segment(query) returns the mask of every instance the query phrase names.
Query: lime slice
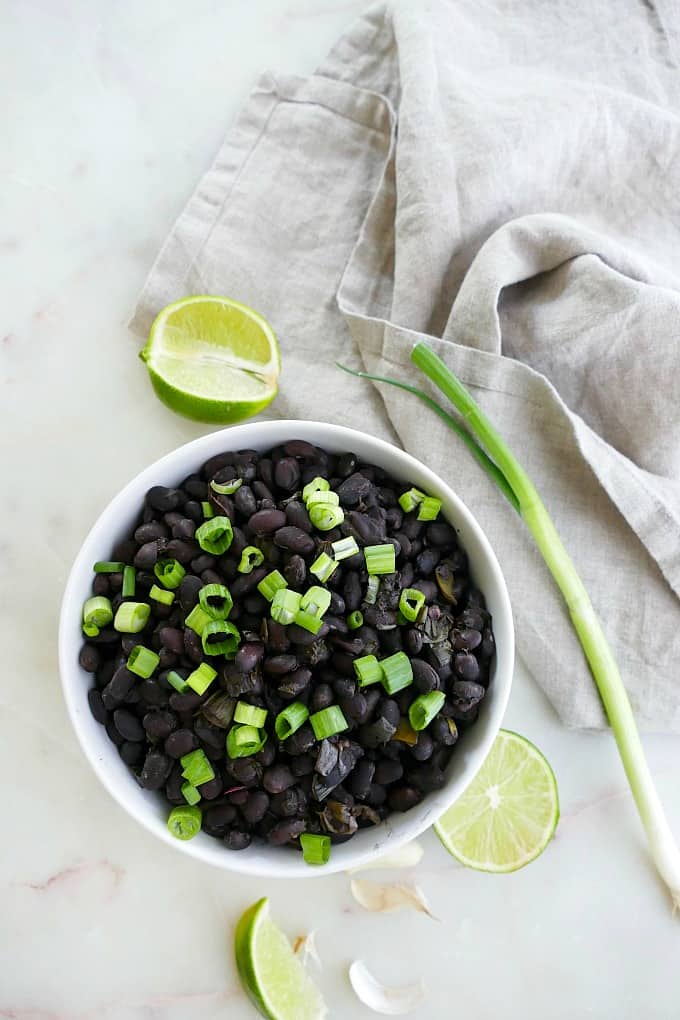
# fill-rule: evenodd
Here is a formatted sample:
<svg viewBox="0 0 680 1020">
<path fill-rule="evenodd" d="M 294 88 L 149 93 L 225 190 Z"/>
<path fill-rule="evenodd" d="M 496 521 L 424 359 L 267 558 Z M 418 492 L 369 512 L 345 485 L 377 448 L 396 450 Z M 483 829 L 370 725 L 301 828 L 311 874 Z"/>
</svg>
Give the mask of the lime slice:
<svg viewBox="0 0 680 1020">
<path fill-rule="evenodd" d="M 327 1009 L 318 989 L 308 976 L 285 936 L 270 920 L 268 899 L 264 897 L 244 912 L 237 925 L 235 935 L 235 954 L 238 971 L 245 990 L 260 1013 L 271 1020 L 320 1020 L 327 1016 Z"/>
<path fill-rule="evenodd" d="M 171 409 L 192 419 L 214 423 L 231 423 L 256 414 L 268 405 L 276 395 L 280 363 L 278 342 L 272 329 L 262 317 L 246 306 L 228 298 L 213 296 L 192 296 L 170 304 L 161 311 L 153 323 L 147 344 L 139 356 L 145 361 L 157 396 Z"/>
<path fill-rule="evenodd" d="M 450 809 L 435 823 L 434 828 L 445 848 L 462 863 L 477 870 L 502 873 L 518 870 L 539 856 L 553 836 L 559 817 L 558 789 L 554 773 L 543 755 L 530 741 L 511 731 L 501 730 L 480 770 L 470 785 Z"/>
</svg>

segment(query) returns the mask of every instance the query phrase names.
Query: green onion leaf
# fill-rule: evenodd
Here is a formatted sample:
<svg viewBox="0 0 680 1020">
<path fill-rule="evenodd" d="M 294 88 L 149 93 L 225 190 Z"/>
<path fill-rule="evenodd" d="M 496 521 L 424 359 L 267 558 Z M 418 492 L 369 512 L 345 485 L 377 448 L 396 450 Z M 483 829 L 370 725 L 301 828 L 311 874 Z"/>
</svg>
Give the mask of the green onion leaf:
<svg viewBox="0 0 680 1020">
<path fill-rule="evenodd" d="M 204 654 L 213 656 L 222 654 L 228 656 L 235 655 L 241 640 L 241 634 L 234 624 L 225 620 L 210 620 L 203 629 L 201 637 Z"/>
<path fill-rule="evenodd" d="M 211 479 L 210 486 L 215 493 L 222 494 L 233 494 L 240 488 L 243 483 L 243 479 L 239 478 L 235 478 L 225 483 L 218 483 Z"/>
<path fill-rule="evenodd" d="M 213 768 L 204 751 L 199 748 L 181 757 L 180 762 L 182 766 L 182 775 L 192 786 L 197 787 L 215 778 L 215 773 Z"/>
<path fill-rule="evenodd" d="M 412 588 L 406 588 L 401 591 L 399 603 L 399 610 L 405 619 L 405 621 L 412 622 L 416 621 L 421 608 L 425 603 L 425 595 L 422 591 Z"/>
<path fill-rule="evenodd" d="M 357 610 L 348 615 L 346 621 L 350 630 L 354 630 L 360 628 L 363 624 L 364 619 L 361 611 Z"/>
<path fill-rule="evenodd" d="M 93 569 L 95 573 L 119 573 L 123 571 L 125 567 L 125 563 L 118 561 L 99 561 L 94 564 Z"/>
<path fill-rule="evenodd" d="M 235 707 L 233 718 L 234 722 L 253 726 L 260 730 L 264 725 L 268 714 L 267 710 L 254 706 L 242 701 L 238 701 Z"/>
<path fill-rule="evenodd" d="M 208 664 L 204 662 L 188 675 L 186 682 L 187 686 L 200 696 L 204 694 L 217 675 L 216 670 Z"/>
<path fill-rule="evenodd" d="M 314 527 L 321 531 L 329 531 L 336 527 L 344 521 L 344 512 L 340 506 L 326 506 L 318 504 L 309 508 L 309 514 L 310 520 Z"/>
<path fill-rule="evenodd" d="M 360 552 L 357 542 L 353 536 L 348 536 L 331 544 L 335 561 L 341 561 Z"/>
<path fill-rule="evenodd" d="M 82 626 L 83 633 L 88 637 L 95 637 L 99 635 L 100 631 L 99 627 L 95 624 L 89 623 L 83 623 Z"/>
<path fill-rule="evenodd" d="M 445 702 L 445 696 L 444 692 L 436 690 L 419 696 L 411 703 L 408 713 L 410 725 L 416 732 L 424 729 L 430 724 L 440 711 Z"/>
<path fill-rule="evenodd" d="M 353 666 L 359 682 L 359 687 L 364 687 L 374 683 L 382 681 L 383 674 L 381 666 L 375 655 L 370 654 L 359 658 L 354 659 Z"/>
<path fill-rule="evenodd" d="M 294 619 L 294 623 L 313 634 L 317 635 L 323 625 L 323 620 L 319 617 L 303 610 L 298 610 Z"/>
<path fill-rule="evenodd" d="M 404 512 L 412 512 L 426 498 L 426 494 L 415 488 L 411 488 L 405 492 L 400 496 L 398 501 L 401 508 Z"/>
<path fill-rule="evenodd" d="M 250 725 L 238 725 L 232 727 L 227 734 L 226 743 L 227 755 L 232 759 L 251 756 L 259 752 L 266 742 L 267 734 Z"/>
<path fill-rule="evenodd" d="M 202 818 L 202 811 L 196 806 L 179 806 L 174 808 L 170 813 L 167 824 L 170 833 L 176 838 L 183 840 L 188 840 L 193 838 L 197 835 L 201 828 Z"/>
<path fill-rule="evenodd" d="M 371 605 L 375 604 L 377 598 L 380 582 L 378 577 L 373 575 L 368 577 L 367 588 L 364 598 L 364 603 Z"/>
<path fill-rule="evenodd" d="M 248 545 L 244 548 L 242 552 L 240 561 L 237 568 L 240 573 L 248 574 L 252 572 L 253 568 L 261 565 L 264 561 L 264 554 L 258 547 Z"/>
<path fill-rule="evenodd" d="M 331 836 L 311 833 L 302 833 L 299 838 L 304 860 L 307 864 L 314 866 L 326 864 L 330 858 L 331 848 Z"/>
<path fill-rule="evenodd" d="M 330 605 L 331 599 L 331 595 L 328 590 L 319 586 L 312 586 L 302 595 L 300 603 L 300 608 L 303 612 L 307 612 L 320 618 L 326 613 Z"/>
<path fill-rule="evenodd" d="M 185 626 L 193 630 L 198 636 L 202 635 L 203 631 L 207 625 L 212 619 L 198 603 L 192 609 L 185 619 Z"/>
<path fill-rule="evenodd" d="M 209 520 L 215 517 L 214 509 L 212 505 L 209 501 L 202 501 L 201 504 L 203 515 L 205 520 Z"/>
<path fill-rule="evenodd" d="M 159 664 L 160 659 L 157 653 L 141 645 L 137 645 L 132 648 L 127 660 L 127 669 L 142 678 L 146 679 L 150 677 Z"/>
<path fill-rule="evenodd" d="M 220 556 L 228 550 L 233 540 L 233 530 L 231 522 L 227 516 L 216 516 L 204 522 L 195 532 L 195 537 L 202 549 L 211 555 Z"/>
<path fill-rule="evenodd" d="M 396 551 L 394 545 L 388 544 L 365 546 L 364 551 L 366 566 L 369 575 L 379 575 L 393 573 L 395 572 Z"/>
<path fill-rule="evenodd" d="M 285 740 L 295 732 L 306 722 L 309 717 L 309 710 L 302 702 L 293 702 L 280 712 L 275 719 L 275 731 L 277 738 L 281 741 Z"/>
<path fill-rule="evenodd" d="M 116 613 L 113 624 L 115 630 L 121 633 L 138 633 L 142 631 L 148 622 L 150 614 L 150 607 L 147 603 L 123 602 L 119 607 Z"/>
<path fill-rule="evenodd" d="M 154 584 L 149 591 L 149 597 L 155 601 L 165 605 L 171 605 L 175 598 L 175 592 L 164 589 Z"/>
<path fill-rule="evenodd" d="M 222 620 L 227 619 L 233 607 L 233 600 L 228 588 L 220 584 L 209 584 L 201 588 L 198 594 L 199 603 L 204 612 L 214 620 Z"/>
<path fill-rule="evenodd" d="M 294 622 L 296 615 L 300 609 L 301 595 L 287 588 L 283 588 L 276 591 L 271 604 L 271 618 L 283 625 L 288 625 Z"/>
<path fill-rule="evenodd" d="M 302 497 L 304 502 L 306 503 L 312 494 L 316 492 L 326 491 L 330 490 L 330 482 L 324 478 L 317 476 L 312 481 L 305 485 L 302 491 Z"/>
<path fill-rule="evenodd" d="M 176 589 L 179 585 L 184 577 L 186 572 L 184 567 L 176 560 L 171 558 L 165 558 L 157 561 L 154 567 L 154 571 L 155 575 L 164 587 L 170 589 Z"/>
<path fill-rule="evenodd" d="M 174 689 L 180 693 L 184 693 L 190 689 L 186 681 L 178 671 L 170 670 L 165 676 L 168 682 Z"/>
<path fill-rule="evenodd" d="M 123 580 L 121 594 L 122 598 L 127 598 L 135 596 L 136 580 L 136 573 L 133 566 L 125 566 L 123 572 Z"/>
<path fill-rule="evenodd" d="M 408 656 L 403 652 L 398 652 L 380 661 L 383 674 L 382 682 L 386 692 L 391 695 L 409 686 L 413 681 L 412 667 Z"/>
<path fill-rule="evenodd" d="M 113 611 L 111 602 L 106 596 L 92 596 L 86 600 L 83 606 L 83 623 L 90 626 L 96 626 L 98 629 L 106 626 L 113 620 Z"/>
<path fill-rule="evenodd" d="M 311 573 L 315 575 L 321 582 L 326 582 L 337 568 L 338 564 L 326 552 L 321 552 L 315 561 L 311 565 L 309 569 Z"/>
<path fill-rule="evenodd" d="M 276 592 L 287 587 L 287 582 L 281 573 L 277 570 L 273 570 L 268 574 L 258 583 L 257 589 L 270 603 L 274 598 Z"/>
<path fill-rule="evenodd" d="M 317 740 L 322 740 L 335 734 L 342 732 L 348 728 L 348 724 L 340 707 L 336 705 L 332 705 L 311 715 L 309 720 L 312 726 L 315 736 Z"/>
<path fill-rule="evenodd" d="M 190 805 L 196 805 L 201 800 L 201 796 L 198 790 L 188 782 L 182 783 L 181 792 L 186 802 Z"/>
<path fill-rule="evenodd" d="M 417 519 L 423 521 L 430 521 L 436 519 L 441 509 L 442 504 L 440 499 L 433 497 L 427 496 L 420 503 L 418 511 Z"/>
</svg>

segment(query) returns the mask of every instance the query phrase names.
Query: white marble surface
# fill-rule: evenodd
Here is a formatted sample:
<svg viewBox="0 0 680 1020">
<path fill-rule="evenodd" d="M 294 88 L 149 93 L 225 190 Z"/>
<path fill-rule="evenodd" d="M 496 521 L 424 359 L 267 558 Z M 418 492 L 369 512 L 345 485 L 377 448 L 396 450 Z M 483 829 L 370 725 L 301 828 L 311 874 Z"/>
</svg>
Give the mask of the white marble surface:
<svg viewBox="0 0 680 1020">
<path fill-rule="evenodd" d="M 231 956 L 231 926 L 246 905 L 269 894 L 275 915 L 292 936 L 316 927 L 324 968 L 319 977 L 334 1018 L 370 1016 L 356 1001 L 345 977 L 348 962 L 361 956 L 387 981 L 425 977 L 430 995 L 419 1016 L 569 1020 L 582 1017 L 665 1020 L 678 1017 L 677 982 L 680 930 L 645 855 L 641 833 L 610 736 L 566 732 L 519 666 L 506 722 L 540 744 L 554 766 L 561 791 L 562 816 L 556 839 L 538 863 L 510 877 L 492 877 L 463 870 L 450 860 L 430 834 L 417 877 L 443 922 L 412 914 L 373 917 L 354 905 L 344 875 L 306 885 L 243 879 L 200 867 L 145 834 L 104 794 L 77 747 L 61 700 L 55 649 L 59 601 L 69 564 L 90 522 L 114 492 L 148 461 L 204 430 L 168 413 L 153 397 L 125 323 L 153 256 L 260 68 L 308 73 L 349 20 L 365 6 L 362 0 L 145 0 L 26 0 L 0 5 L 3 93 L 0 115 L 2 305 L 0 328 L 3 490 L 1 512 L 3 690 L 0 730 L 3 833 L 0 980 L 0 1017 L 16 1020 L 207 1020 L 255 1016 L 239 987 Z M 648 737 L 650 762 L 676 830 L 680 832 L 679 744 L 672 738 Z"/>
</svg>

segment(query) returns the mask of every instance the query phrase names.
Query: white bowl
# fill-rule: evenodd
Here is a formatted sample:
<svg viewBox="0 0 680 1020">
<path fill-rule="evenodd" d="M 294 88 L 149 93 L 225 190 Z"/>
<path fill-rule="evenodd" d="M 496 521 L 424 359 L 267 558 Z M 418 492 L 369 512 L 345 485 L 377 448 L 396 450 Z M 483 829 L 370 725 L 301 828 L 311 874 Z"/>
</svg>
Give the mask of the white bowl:
<svg viewBox="0 0 680 1020">
<path fill-rule="evenodd" d="M 426 466 L 393 445 L 354 430 L 325 423 L 281 420 L 249 423 L 208 434 L 169 453 L 136 476 L 106 507 L 83 542 L 70 574 L 62 603 L 59 637 L 60 670 L 67 707 L 80 744 L 95 772 L 112 797 L 139 823 L 170 846 L 205 863 L 241 873 L 283 878 L 316 877 L 351 868 L 399 847 L 422 833 L 458 798 L 480 768 L 500 728 L 509 695 L 514 661 L 514 635 L 509 598 L 501 569 L 485 535 L 473 515 L 449 487 Z M 360 830 L 350 841 L 333 847 L 329 863 L 323 867 L 308 867 L 300 854 L 289 848 L 273 847 L 255 842 L 244 851 L 232 852 L 203 832 L 190 841 L 178 841 L 165 827 L 169 808 L 160 795 L 140 788 L 100 724 L 91 716 L 86 695 L 92 679 L 79 667 L 78 654 L 83 640 L 80 625 L 82 604 L 91 592 L 93 562 L 109 556 L 115 543 L 129 532 L 139 513 L 146 492 L 153 484 L 176 485 L 210 457 L 222 451 L 245 449 L 265 450 L 294 438 L 305 439 L 331 452 L 354 451 L 364 462 L 378 464 L 394 476 L 441 498 L 445 517 L 455 527 L 469 559 L 472 577 L 483 593 L 492 616 L 497 650 L 489 688 L 475 725 L 462 734 L 451 760 L 445 787 L 425 797 L 421 803 L 406 813 L 394 813 L 378 826 Z"/>
</svg>

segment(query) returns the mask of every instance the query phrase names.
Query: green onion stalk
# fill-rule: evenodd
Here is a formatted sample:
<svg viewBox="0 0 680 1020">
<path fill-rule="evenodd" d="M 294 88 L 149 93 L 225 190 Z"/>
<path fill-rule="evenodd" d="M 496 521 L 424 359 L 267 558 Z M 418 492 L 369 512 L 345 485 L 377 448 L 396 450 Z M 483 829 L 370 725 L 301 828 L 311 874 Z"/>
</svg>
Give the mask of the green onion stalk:
<svg viewBox="0 0 680 1020">
<path fill-rule="evenodd" d="M 650 852 L 657 870 L 670 891 L 674 911 L 680 907 L 680 852 L 669 825 L 649 769 L 631 707 L 617 664 L 586 590 L 544 504 L 531 480 L 499 433 L 468 391 L 445 364 L 426 344 L 418 342 L 412 351 L 411 360 L 451 402 L 464 420 L 465 426 L 454 420 L 426 394 L 415 388 L 388 378 L 359 373 L 354 374 L 407 389 L 434 408 L 445 421 L 454 421 L 456 434 L 465 433 L 467 447 L 477 446 L 476 437 L 486 449 L 485 459 L 475 452 L 475 457 L 493 479 L 503 478 L 502 492 L 519 513 L 530 531 L 543 558 L 566 602 L 570 616 L 603 702 L 648 841 Z"/>
</svg>

